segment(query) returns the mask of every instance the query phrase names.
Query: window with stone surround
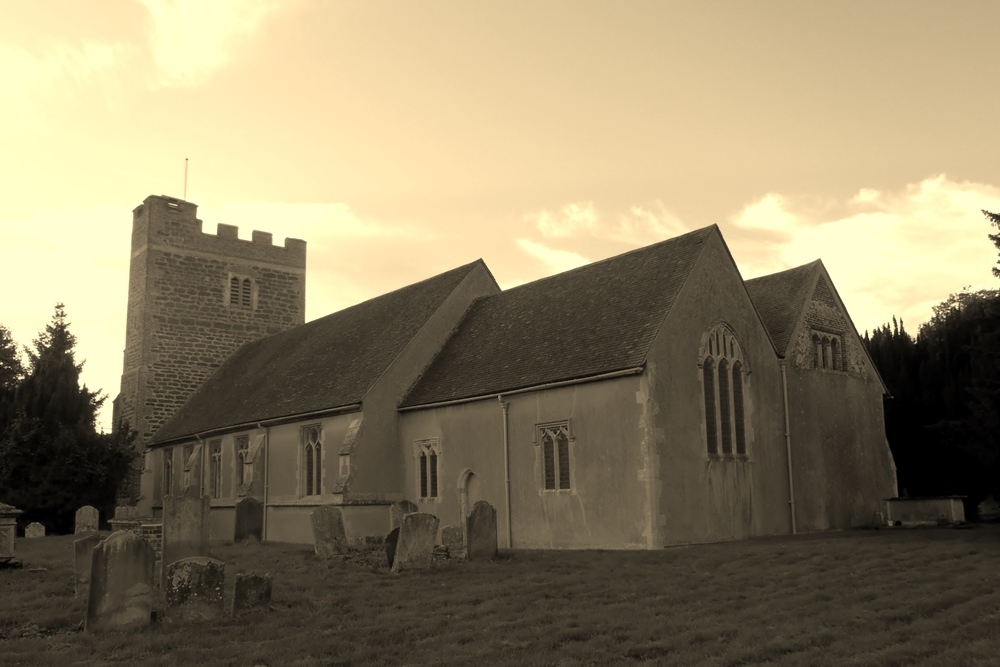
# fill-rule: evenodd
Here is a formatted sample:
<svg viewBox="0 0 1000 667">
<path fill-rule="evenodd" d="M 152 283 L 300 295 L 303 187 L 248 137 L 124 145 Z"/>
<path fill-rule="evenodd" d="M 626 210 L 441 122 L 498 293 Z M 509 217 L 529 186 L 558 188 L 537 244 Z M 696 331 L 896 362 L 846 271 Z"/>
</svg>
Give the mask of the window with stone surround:
<svg viewBox="0 0 1000 667">
<path fill-rule="evenodd" d="M 235 468 L 235 487 L 238 492 L 245 483 L 245 461 L 249 447 L 249 435 L 239 435 L 234 438 L 234 446 L 235 454 L 234 458 Z"/>
<path fill-rule="evenodd" d="M 746 364 L 739 341 L 727 325 L 719 324 L 703 336 L 699 357 L 700 374 L 702 382 L 702 402 L 706 441 L 706 449 L 709 457 L 740 455 L 747 455 L 747 420 L 745 396 L 747 381 Z"/>
<path fill-rule="evenodd" d="M 221 440 L 217 439 L 209 442 L 208 446 L 209 454 L 209 484 L 208 495 L 212 498 L 220 498 L 222 494 L 222 453 Z"/>
<path fill-rule="evenodd" d="M 439 498 L 439 466 L 441 450 L 439 438 L 431 438 L 416 441 L 415 446 L 418 474 L 418 484 L 419 498 L 423 500 Z"/>
<path fill-rule="evenodd" d="M 300 435 L 302 444 L 302 496 L 322 495 L 322 430 L 321 425 L 316 424 L 302 427 Z"/>
<path fill-rule="evenodd" d="M 255 284 L 253 278 L 244 275 L 230 274 L 228 288 L 228 296 L 227 303 L 230 307 L 249 310 L 253 309 L 254 301 L 253 297 Z"/>
<path fill-rule="evenodd" d="M 813 368 L 840 371 L 845 371 L 841 336 L 838 334 L 819 331 L 814 331 L 812 337 L 814 351 L 813 358 Z"/>
<path fill-rule="evenodd" d="M 571 488 L 571 472 L 570 441 L 574 439 L 571 434 L 569 420 L 536 424 L 536 445 L 541 446 L 541 451 L 543 478 L 543 490 L 549 491 L 566 490 Z"/>
<path fill-rule="evenodd" d="M 173 448 L 167 448 L 163 450 L 162 479 L 162 491 L 161 496 L 172 495 L 173 473 Z"/>
</svg>

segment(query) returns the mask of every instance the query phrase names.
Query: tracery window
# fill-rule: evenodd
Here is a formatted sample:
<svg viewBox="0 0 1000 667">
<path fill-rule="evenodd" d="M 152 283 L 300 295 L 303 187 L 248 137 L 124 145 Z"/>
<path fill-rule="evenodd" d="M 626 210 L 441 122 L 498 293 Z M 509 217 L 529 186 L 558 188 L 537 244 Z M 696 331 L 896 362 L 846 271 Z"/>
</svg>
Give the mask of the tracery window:
<svg viewBox="0 0 1000 667">
<path fill-rule="evenodd" d="M 301 431 L 303 466 L 303 496 L 322 495 L 322 430 L 319 424 L 302 427 Z"/>
<path fill-rule="evenodd" d="M 249 435 L 240 435 L 235 437 L 235 457 L 234 457 L 236 468 L 236 489 L 241 488 L 245 482 L 245 461 L 249 447 Z"/>
<path fill-rule="evenodd" d="M 703 336 L 700 354 L 700 360 L 703 395 L 703 411 L 706 439 L 706 449 L 710 457 L 740 455 L 747 455 L 747 416 L 745 393 L 747 385 L 746 363 L 738 340 L 728 326 L 719 324 Z"/>
<path fill-rule="evenodd" d="M 420 499 L 435 499 L 439 497 L 439 482 L 440 440 L 436 438 L 418 440 L 415 444 L 417 458 L 419 495 Z"/>
<path fill-rule="evenodd" d="M 541 445 L 542 452 L 543 484 L 544 490 L 562 490 L 571 488 L 570 453 L 570 442 L 571 438 L 568 420 L 545 424 L 541 424 L 536 427 L 538 432 L 538 441 Z"/>
<path fill-rule="evenodd" d="M 221 440 L 217 439 L 209 442 L 209 455 L 210 459 L 209 468 L 209 496 L 212 498 L 221 498 L 222 464 L 221 466 L 222 457 Z"/>
</svg>

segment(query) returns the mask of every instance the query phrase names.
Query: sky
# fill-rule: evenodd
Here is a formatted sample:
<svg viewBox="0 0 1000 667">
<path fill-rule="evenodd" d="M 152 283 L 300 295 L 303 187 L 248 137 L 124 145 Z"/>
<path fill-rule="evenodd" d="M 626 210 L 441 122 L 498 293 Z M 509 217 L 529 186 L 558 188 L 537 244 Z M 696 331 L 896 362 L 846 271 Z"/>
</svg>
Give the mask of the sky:
<svg viewBox="0 0 1000 667">
<path fill-rule="evenodd" d="M 1000 288 L 990 269 L 998 259 L 982 209 L 1000 211 L 1000 91 L 998 87 L 1000 3 L 990 0 L 944 3 L 926 0 L 697 2 L 291 0 L 47 0 L 41 3 L 0 0 L 0 194 L 0 322 L 27 346 L 50 319 L 56 302 L 65 303 L 86 385 L 110 396 L 99 422 L 107 430 L 122 370 L 132 209 L 153 193 L 196 202 L 205 232 L 233 223 L 247 240 L 254 229 L 308 241 L 307 321 L 482 257 L 504 289 L 717 223 L 745 279 L 822 259 L 861 334 L 899 316 L 914 335 L 936 304 L 961 289 Z"/>
</svg>

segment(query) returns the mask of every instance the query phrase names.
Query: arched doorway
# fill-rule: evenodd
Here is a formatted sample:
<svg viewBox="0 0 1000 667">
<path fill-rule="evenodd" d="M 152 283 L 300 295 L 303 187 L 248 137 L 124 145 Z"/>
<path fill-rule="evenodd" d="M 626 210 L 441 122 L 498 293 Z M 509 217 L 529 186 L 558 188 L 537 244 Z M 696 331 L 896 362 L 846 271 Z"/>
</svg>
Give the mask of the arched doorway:
<svg viewBox="0 0 1000 667">
<path fill-rule="evenodd" d="M 480 492 L 480 481 L 473 471 L 466 469 L 460 476 L 458 488 L 459 488 L 460 504 L 463 527 L 467 517 L 475 503 L 481 499 Z"/>
</svg>

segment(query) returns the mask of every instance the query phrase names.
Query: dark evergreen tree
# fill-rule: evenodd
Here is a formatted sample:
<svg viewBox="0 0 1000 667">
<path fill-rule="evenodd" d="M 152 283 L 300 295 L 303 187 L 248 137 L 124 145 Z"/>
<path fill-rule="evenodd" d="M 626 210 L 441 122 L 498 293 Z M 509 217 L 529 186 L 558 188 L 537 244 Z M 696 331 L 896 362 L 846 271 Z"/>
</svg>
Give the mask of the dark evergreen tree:
<svg viewBox="0 0 1000 667">
<path fill-rule="evenodd" d="M 27 351 L 29 363 L 26 374 L 14 393 L 12 417 L 0 441 L 0 499 L 25 511 L 23 522 L 40 521 L 58 532 L 72 531 L 75 510 L 86 503 L 107 511 L 113 507 L 117 489 L 128 472 L 135 454 L 131 443 L 135 436 L 126 427 L 113 434 L 97 433 L 95 426 L 97 412 L 105 398 L 79 383 L 81 367 L 74 358 L 75 337 L 71 334 L 62 304 L 58 304 L 52 319 Z"/>
<path fill-rule="evenodd" d="M 0 324 L 0 438 L 6 430 L 13 416 L 13 401 L 15 392 L 24 375 L 24 370 L 19 350 L 9 330 Z"/>
<path fill-rule="evenodd" d="M 992 224 L 1000 229 L 1000 214 L 990 212 L 986 210 L 981 211 Z M 1000 233 L 996 234 L 989 234 L 990 239 L 1000 251 Z M 998 259 L 997 266 L 992 268 L 993 276 L 1000 278 L 1000 259 Z"/>
</svg>

